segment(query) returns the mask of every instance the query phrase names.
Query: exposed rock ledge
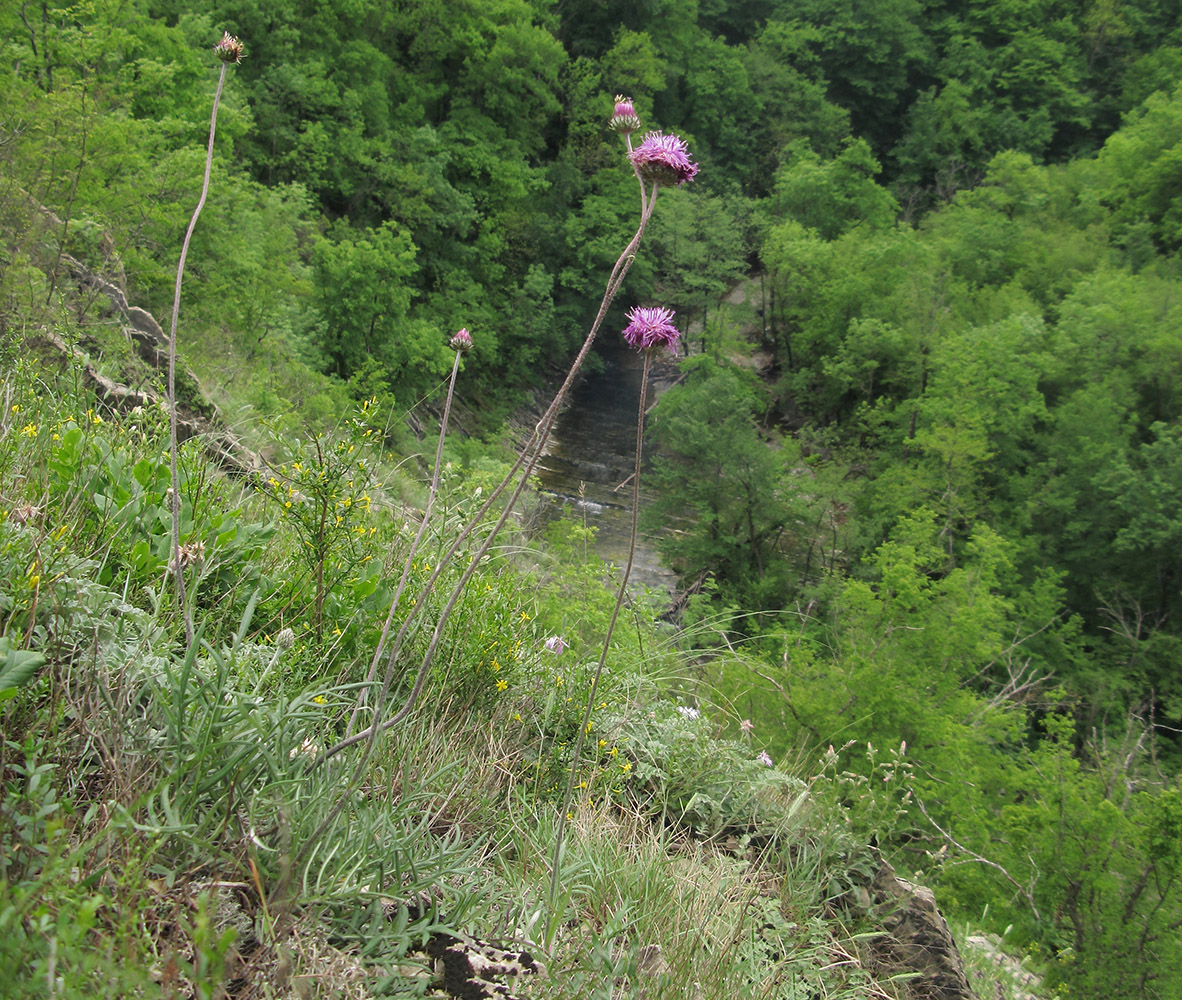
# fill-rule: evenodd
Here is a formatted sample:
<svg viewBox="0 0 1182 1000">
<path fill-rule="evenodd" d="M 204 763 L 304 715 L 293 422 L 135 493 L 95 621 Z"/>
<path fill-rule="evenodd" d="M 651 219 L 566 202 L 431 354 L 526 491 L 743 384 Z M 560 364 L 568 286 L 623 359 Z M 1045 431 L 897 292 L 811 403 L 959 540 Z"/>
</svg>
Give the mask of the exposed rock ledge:
<svg viewBox="0 0 1182 1000">
<path fill-rule="evenodd" d="M 929 888 L 916 885 L 898 876 L 890 864 L 875 850 L 879 866 L 872 880 L 852 893 L 860 906 L 878 917 L 883 933 L 867 941 L 863 958 L 868 968 L 890 975 L 913 972 L 915 976 L 900 983 L 900 996 L 921 1000 L 976 1000 L 976 995 L 970 987 L 959 950 Z"/>
<path fill-rule="evenodd" d="M 253 475 L 263 466 L 259 456 L 245 447 L 223 424 L 215 406 L 206 398 L 194 374 L 182 365 L 176 372 L 178 404 L 178 440 L 183 441 L 196 437 L 210 456 L 227 471 L 242 475 Z M 125 291 L 68 254 L 62 253 L 59 261 L 81 287 L 94 289 L 104 294 L 121 317 L 123 333 L 135 347 L 138 357 L 156 371 L 167 371 L 169 341 L 157 320 L 146 310 L 128 303 Z M 99 372 L 80 351 L 68 344 L 54 332 L 45 327 L 38 338 L 60 356 L 80 362 L 83 380 L 100 402 L 114 410 L 123 411 L 160 404 L 161 397 L 145 388 L 133 389 Z"/>
</svg>

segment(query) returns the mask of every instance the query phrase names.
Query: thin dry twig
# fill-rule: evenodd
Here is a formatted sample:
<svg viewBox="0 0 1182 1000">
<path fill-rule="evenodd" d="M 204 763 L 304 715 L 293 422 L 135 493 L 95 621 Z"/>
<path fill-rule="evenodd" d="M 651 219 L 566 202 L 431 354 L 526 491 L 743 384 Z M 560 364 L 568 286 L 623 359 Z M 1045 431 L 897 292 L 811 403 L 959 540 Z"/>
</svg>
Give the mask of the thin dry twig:
<svg viewBox="0 0 1182 1000">
<path fill-rule="evenodd" d="M 980 855 L 960 843 L 929 814 L 920 797 L 914 796 L 915 800 L 920 810 L 933 827 L 941 834 L 950 845 L 956 848 L 972 860 L 997 870 L 1013 885 L 1018 893 L 1025 899 L 1037 921 L 1041 922 L 1041 917 L 1034 899 L 1032 889 L 1022 885 L 1012 876 L 1004 866 Z"/>
</svg>

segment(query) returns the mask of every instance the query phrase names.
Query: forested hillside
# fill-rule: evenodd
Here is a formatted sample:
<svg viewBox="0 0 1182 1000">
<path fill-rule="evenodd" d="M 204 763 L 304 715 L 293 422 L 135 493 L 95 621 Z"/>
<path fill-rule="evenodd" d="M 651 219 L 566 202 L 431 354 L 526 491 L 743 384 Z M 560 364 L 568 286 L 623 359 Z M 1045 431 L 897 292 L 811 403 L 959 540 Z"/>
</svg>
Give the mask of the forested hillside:
<svg viewBox="0 0 1182 1000">
<path fill-rule="evenodd" d="M 542 944 L 565 968 L 534 996 L 691 995 L 793 997 L 907 989 L 867 959 L 843 980 L 825 963 L 874 922 L 829 931 L 872 843 L 903 872 L 929 882 L 954 923 L 980 925 L 1039 966 L 1048 995 L 1182 998 L 1182 12 L 1170 0 L 243 0 L 91 0 L 64 8 L 26 1 L 0 10 L 0 684 L 0 970 L 31 969 L 27 996 L 142 995 L 223 996 L 232 941 L 215 891 L 231 886 L 271 958 L 313 968 L 315 947 L 286 939 L 312 910 L 340 954 L 363 955 L 376 925 L 340 911 L 348 893 L 403 901 L 386 946 L 405 958 L 432 925 L 419 902 L 446 886 L 451 931 L 482 901 L 505 909 L 480 932 Z M 645 513 L 688 595 L 676 614 L 638 600 L 621 629 L 581 525 L 538 535 L 509 514 L 500 546 L 496 483 L 515 461 L 503 427 L 552 393 L 596 322 L 615 337 L 640 306 L 675 310 L 684 378 L 653 407 L 646 430 L 659 497 Z M 646 908 L 645 879 L 678 852 L 735 842 L 720 864 L 729 898 L 755 899 L 732 932 L 743 957 L 723 960 L 731 927 L 709 925 L 713 951 L 666 943 L 694 975 L 639 979 L 637 951 L 664 926 L 689 927 L 718 900 Z M 189 247 L 176 338 L 188 431 L 174 478 L 160 338 L 153 367 L 135 348 L 133 307 L 168 318 L 211 135 L 212 182 Z M 697 170 L 636 208 L 637 178 L 607 120 L 625 95 L 643 125 L 684 139 Z M 418 709 L 394 750 L 370 739 L 345 795 L 321 751 L 354 734 L 376 687 Z M 752 888 L 741 851 L 776 844 L 778 890 Z M 242 39 L 210 130 L 222 31 Z M 410 660 L 369 689 L 393 624 Z M 428 989 L 428 979 L 389 967 L 374 995 Z M 562 869 L 559 855 L 568 807 L 583 852 Z M 640 827 L 678 840 L 637 861 Z M 179 610 L 171 581 L 187 566 L 196 582 Z M 394 847 L 368 858 L 351 829 Z M 624 831 L 610 846 L 596 840 L 608 817 Z M 201 884 L 199 905 L 171 894 Z"/>
</svg>

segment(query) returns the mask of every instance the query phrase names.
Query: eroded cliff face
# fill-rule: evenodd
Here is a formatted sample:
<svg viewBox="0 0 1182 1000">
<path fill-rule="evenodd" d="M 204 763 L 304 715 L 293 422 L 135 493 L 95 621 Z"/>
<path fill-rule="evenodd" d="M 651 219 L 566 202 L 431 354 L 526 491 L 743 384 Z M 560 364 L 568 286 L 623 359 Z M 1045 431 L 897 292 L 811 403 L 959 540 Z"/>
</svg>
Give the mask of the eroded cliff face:
<svg viewBox="0 0 1182 1000">
<path fill-rule="evenodd" d="M 85 384 L 95 393 L 96 400 L 116 411 L 131 411 L 137 407 L 165 407 L 166 401 L 149 387 L 153 375 L 165 372 L 168 361 L 168 338 L 157 319 L 145 309 L 129 304 L 121 276 L 122 265 L 108 265 L 108 277 L 66 252 L 43 262 L 48 274 L 57 269 L 75 283 L 79 297 L 100 296 L 98 314 L 115 318 L 144 369 L 125 367 L 114 377 L 99 371 L 82 350 L 67 343 L 47 325 L 35 340 L 61 359 L 74 358 L 79 363 Z M 259 456 L 247 449 L 222 419 L 215 405 L 207 398 L 196 375 L 182 363 L 176 372 L 179 441 L 197 437 L 211 457 L 230 474 L 253 475 L 263 466 Z M 60 221 L 49 210 L 38 206 L 38 212 L 60 225 Z"/>
</svg>

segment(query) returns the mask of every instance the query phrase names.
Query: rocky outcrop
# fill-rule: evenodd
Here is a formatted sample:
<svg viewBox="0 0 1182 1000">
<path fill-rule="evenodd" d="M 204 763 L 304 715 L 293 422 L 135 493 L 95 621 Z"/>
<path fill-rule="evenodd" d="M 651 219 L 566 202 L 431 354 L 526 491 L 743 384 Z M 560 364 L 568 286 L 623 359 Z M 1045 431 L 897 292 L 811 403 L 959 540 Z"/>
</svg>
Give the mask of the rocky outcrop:
<svg viewBox="0 0 1182 1000">
<path fill-rule="evenodd" d="M 488 942 L 459 931 L 453 933 L 434 931 L 427 939 L 422 951 L 433 960 L 435 977 L 431 984 L 433 988 L 457 1000 L 514 1000 L 514 985 L 526 977 L 546 977 L 545 965 L 515 943 Z M 420 892 L 408 900 L 383 900 L 383 908 L 388 920 L 397 920 L 402 910 L 410 920 L 417 920 L 439 905 L 441 896 L 437 889 Z"/>
<path fill-rule="evenodd" d="M 235 436 L 223 428 L 216 419 L 216 411 L 207 403 L 213 411 L 212 418 L 183 404 L 179 405 L 177 428 L 179 442 L 198 437 L 204 449 L 225 471 L 241 475 L 254 475 L 262 466 L 262 461 L 255 453 L 242 446 Z M 101 373 L 86 358 L 85 354 L 69 345 L 53 331 L 44 328 L 35 339 L 65 359 L 73 358 L 79 366 L 83 384 L 94 393 L 96 399 L 113 411 L 129 412 L 138 407 L 163 406 L 162 397 L 146 389 L 134 389 Z"/>
<path fill-rule="evenodd" d="M 888 862 L 876 852 L 878 868 L 872 880 L 854 891 L 855 899 L 875 918 L 883 933 L 866 940 L 863 961 L 875 973 L 886 976 L 915 973 L 913 978 L 899 981 L 900 996 L 917 1000 L 977 1000 L 970 986 L 959 950 L 930 890 L 899 877 Z"/>
<path fill-rule="evenodd" d="M 178 366 L 176 377 L 179 441 L 198 438 L 207 453 L 227 471 L 242 475 L 252 475 L 262 467 L 261 458 L 247 448 L 224 426 L 214 405 L 205 397 L 195 375 L 185 367 Z M 82 262 L 64 252 L 55 260 L 82 288 L 97 291 L 108 299 L 114 312 L 119 314 L 124 335 L 132 342 L 139 358 L 156 372 L 167 371 L 169 340 L 156 318 L 145 309 L 129 304 L 124 288 L 90 269 Z M 80 367 L 83 380 L 99 401 L 113 410 L 127 412 L 135 408 L 163 405 L 159 395 L 144 387 L 133 388 L 102 373 L 89 361 L 83 352 L 68 344 L 54 331 L 44 328 L 39 339 L 61 357 L 73 359 Z"/>
<path fill-rule="evenodd" d="M 136 347 L 137 352 L 144 361 L 158 369 L 167 366 L 168 339 L 155 317 L 145 309 L 129 304 L 123 288 L 87 268 L 84 264 L 68 254 L 62 253 L 61 263 L 82 288 L 89 288 L 104 294 L 118 313 L 122 316 L 124 332 Z"/>
</svg>

